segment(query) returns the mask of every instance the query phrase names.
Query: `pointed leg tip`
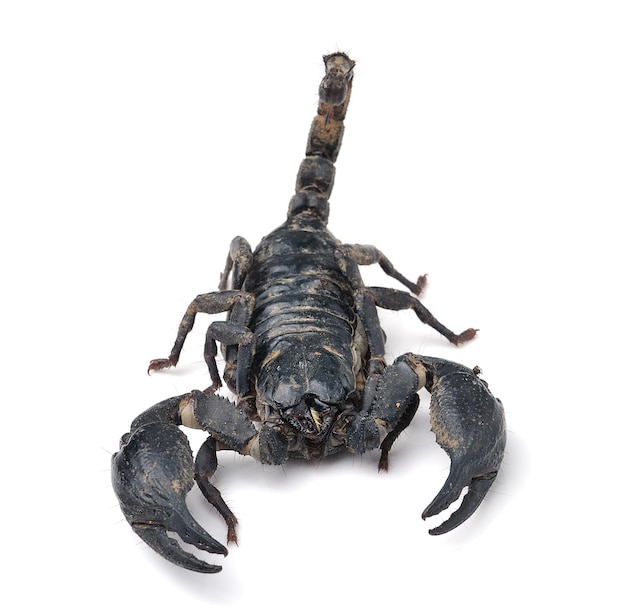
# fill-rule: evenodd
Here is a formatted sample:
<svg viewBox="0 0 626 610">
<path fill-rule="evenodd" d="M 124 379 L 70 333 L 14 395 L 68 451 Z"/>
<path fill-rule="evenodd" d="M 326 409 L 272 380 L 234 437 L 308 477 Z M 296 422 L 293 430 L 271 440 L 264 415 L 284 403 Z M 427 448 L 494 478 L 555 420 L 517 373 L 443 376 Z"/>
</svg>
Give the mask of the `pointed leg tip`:
<svg viewBox="0 0 626 610">
<path fill-rule="evenodd" d="M 474 339 L 479 331 L 479 329 L 469 328 L 459 334 L 454 336 L 451 341 L 455 346 L 459 346 L 466 342 L 470 341 L 470 340 Z"/>
<path fill-rule="evenodd" d="M 226 518 L 227 530 L 227 545 L 233 544 L 238 545 L 238 540 L 237 533 L 236 529 L 238 524 L 237 518 L 233 516 Z"/>
<path fill-rule="evenodd" d="M 171 361 L 168 357 L 164 359 L 157 359 L 151 360 L 148 367 L 147 372 L 149 375 L 153 371 L 157 371 L 165 369 L 176 365 L 176 363 Z"/>
<path fill-rule="evenodd" d="M 221 382 L 216 382 L 202 391 L 207 396 L 211 396 L 215 394 L 217 390 L 219 390 L 222 386 Z"/>
<path fill-rule="evenodd" d="M 413 290 L 413 294 L 417 297 L 421 296 L 427 284 L 428 280 L 428 274 L 424 274 L 419 276 L 415 285 L 415 289 Z"/>
</svg>

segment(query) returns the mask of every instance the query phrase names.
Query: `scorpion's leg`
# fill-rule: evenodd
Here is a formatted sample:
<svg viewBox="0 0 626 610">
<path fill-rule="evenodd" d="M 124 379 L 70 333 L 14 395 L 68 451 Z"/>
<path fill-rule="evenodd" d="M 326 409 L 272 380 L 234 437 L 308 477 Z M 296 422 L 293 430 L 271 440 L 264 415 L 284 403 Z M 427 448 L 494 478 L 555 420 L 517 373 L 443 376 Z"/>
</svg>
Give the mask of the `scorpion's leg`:
<svg viewBox="0 0 626 610">
<path fill-rule="evenodd" d="M 198 295 L 188 307 L 181 321 L 174 345 L 168 358 L 152 360 L 148 368 L 148 372 L 176 366 L 186 338 L 193 327 L 197 313 L 215 314 L 227 311 L 231 313 L 231 319 L 242 335 L 244 326 L 249 319 L 253 306 L 254 298 L 251 294 L 237 290 L 228 290 Z M 217 354 L 216 341 L 225 338 L 227 343 L 232 334 L 231 329 L 223 327 L 224 322 L 214 322 L 208 328 L 205 343 L 204 356 L 211 378 L 212 386 L 206 390 L 210 393 L 222 385 L 215 359 Z M 250 337 L 246 335 L 244 342 L 248 347 L 251 343 Z M 237 343 L 236 339 L 230 343 Z M 244 358 L 244 365 L 248 362 Z"/>
<path fill-rule="evenodd" d="M 242 237 L 237 236 L 231 242 L 224 271 L 220 276 L 219 290 L 241 290 L 251 264 L 253 256 L 252 250 L 248 241 Z M 222 345 L 225 361 L 223 376 L 228 387 L 236 394 L 236 377 L 238 354 L 238 344 Z M 232 310 L 229 315 L 229 320 L 244 326 L 248 325 L 251 309 L 245 307 Z M 205 361 L 208 348 L 216 351 L 216 345 L 207 334 L 205 349 Z"/>
<path fill-rule="evenodd" d="M 452 343 L 458 345 L 473 338 L 476 334 L 476 329 L 470 328 L 459 334 L 453 332 L 438 321 L 432 314 L 416 297 L 420 295 L 426 283 L 426 276 L 419 276 L 417 283 L 413 283 L 397 271 L 387 257 L 379 250 L 373 246 L 354 244 L 342 244 L 338 249 L 336 255 L 338 261 L 352 260 L 354 265 L 366 265 L 379 264 L 385 273 L 397 280 L 409 289 L 414 295 L 389 288 L 380 288 L 368 287 L 367 291 L 371 294 L 378 307 L 394 310 L 412 309 L 421 321 L 436 330 Z M 351 277 L 355 277 L 355 270 L 350 270 Z"/>
<path fill-rule="evenodd" d="M 376 386 L 385 366 L 385 336 L 380 323 L 373 294 L 365 287 L 358 268 L 358 262 L 352 255 L 349 249 L 339 247 L 335 252 L 335 258 L 338 265 L 347 279 L 354 293 L 355 305 L 366 336 L 369 349 L 367 380 L 362 401 L 364 410 L 368 409 L 372 402 Z"/>
<path fill-rule="evenodd" d="M 383 372 L 378 383 L 373 403 L 368 412 L 356 414 L 345 424 L 341 433 L 349 450 L 359 453 L 375 448 L 377 435 L 381 450 L 380 469 L 387 469 L 389 450 L 401 431 L 409 424 L 417 409 L 418 403 L 417 391 L 423 386 L 431 393 L 430 420 L 437 442 L 447 453 L 451 459 L 450 473 L 443 487 L 422 514 L 423 519 L 436 515 L 451 505 L 467 486 L 468 491 L 460 506 L 444 523 L 429 532 L 434 535 L 445 533 L 453 529 L 470 517 L 480 504 L 494 481 L 503 458 L 506 440 L 504 412 L 500 400 L 494 397 L 486 383 L 478 377 L 479 370 L 437 358 L 428 358 L 409 353 L 400 357 Z"/>
<path fill-rule="evenodd" d="M 167 535 L 168 531 L 177 533 L 183 540 L 201 550 L 226 555 L 227 549 L 214 539 L 196 522 L 187 509 L 185 498 L 196 480 L 205 496 L 227 521 L 230 540 L 236 540 L 235 530 L 236 520 L 216 489 L 208 480 L 217 466 L 215 448 L 234 450 L 246 455 L 259 444 L 257 431 L 240 408 L 226 399 L 216 395 L 209 396 L 196 391 L 189 394 L 168 399 L 147 410 L 133 421 L 130 432 L 122 437 L 120 450 L 112 457 L 112 483 L 123 513 L 133 529 L 148 545 L 171 562 L 191 570 L 209 573 L 221 570 L 220 566 L 208 564 L 182 549 L 178 543 Z M 178 427 L 183 424 L 189 427 L 206 429 L 212 437 L 201 449 L 194 469 L 193 457 L 186 437 Z"/>
<path fill-rule="evenodd" d="M 349 256 L 359 265 L 369 265 L 378 264 L 385 273 L 398 281 L 410 290 L 416 296 L 420 296 L 427 282 L 427 275 L 419 276 L 416 283 L 412 282 L 396 270 L 392 263 L 382 252 L 372 245 L 350 244 L 343 244 L 338 248 L 342 256 Z"/>
<path fill-rule="evenodd" d="M 252 250 L 249 242 L 242 237 L 238 236 L 231 241 L 224 272 L 220 276 L 219 290 L 225 290 L 229 288 L 233 290 L 240 290 L 242 287 L 252 260 Z M 229 278 L 231 286 L 228 286 Z"/>
<path fill-rule="evenodd" d="M 246 326 L 231 319 L 232 320 L 213 322 L 207 331 L 207 344 L 210 340 L 214 346 L 216 340 L 228 347 L 237 347 L 236 358 L 227 363 L 229 366 L 225 368 L 225 378 L 230 389 L 239 396 L 243 397 L 248 394 L 250 383 L 250 370 L 256 337 Z M 211 394 L 211 388 L 205 391 Z M 246 318 L 250 313 L 246 311 Z M 237 318 L 233 313 L 232 318 Z"/>
<path fill-rule="evenodd" d="M 237 543 L 237 538 L 236 529 L 237 519 L 223 499 L 219 491 L 210 481 L 218 466 L 216 444 L 216 440 L 210 436 L 203 444 L 200 448 L 197 454 L 195 464 L 195 480 L 202 493 L 208 502 L 215 507 L 225 520 L 228 528 L 227 541 Z"/>
<path fill-rule="evenodd" d="M 454 345 L 459 345 L 474 338 L 477 331 L 473 328 L 469 328 L 459 334 L 453 332 L 438 321 L 432 314 L 421 302 L 421 301 L 412 295 L 402 291 L 390 288 L 382 287 L 368 287 L 368 289 L 373 296 L 376 304 L 379 307 L 396 311 L 408 309 L 412 309 L 421 321 L 437 331 Z"/>
</svg>

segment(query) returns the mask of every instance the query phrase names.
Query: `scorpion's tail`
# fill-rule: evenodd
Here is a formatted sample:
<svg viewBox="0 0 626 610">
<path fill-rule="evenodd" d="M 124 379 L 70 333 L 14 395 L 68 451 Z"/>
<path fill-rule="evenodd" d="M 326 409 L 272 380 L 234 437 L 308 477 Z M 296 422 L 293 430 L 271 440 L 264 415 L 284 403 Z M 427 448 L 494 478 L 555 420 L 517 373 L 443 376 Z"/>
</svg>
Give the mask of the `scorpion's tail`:
<svg viewBox="0 0 626 610">
<path fill-rule="evenodd" d="M 333 186 L 335 169 L 334 165 L 340 149 L 344 128 L 343 124 L 351 92 L 354 63 L 346 54 L 338 52 L 324 57 L 326 73 L 319 87 L 319 102 L 317 115 L 314 119 L 309 134 L 305 158 L 301 163 L 296 182 L 296 193 L 289 204 L 289 216 L 293 216 L 306 210 L 314 213 L 327 223 L 329 211 L 328 201 Z"/>
</svg>

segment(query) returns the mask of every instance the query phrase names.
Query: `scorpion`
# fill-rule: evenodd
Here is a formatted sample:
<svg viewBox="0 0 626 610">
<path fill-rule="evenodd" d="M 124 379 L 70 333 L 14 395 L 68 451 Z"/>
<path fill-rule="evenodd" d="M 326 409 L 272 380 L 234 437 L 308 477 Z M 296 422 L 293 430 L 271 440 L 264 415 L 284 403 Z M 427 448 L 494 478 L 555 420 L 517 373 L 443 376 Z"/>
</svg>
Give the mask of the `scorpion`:
<svg viewBox="0 0 626 610">
<path fill-rule="evenodd" d="M 305 157 L 300 166 L 286 221 L 263 239 L 254 251 L 244 237 L 233 238 L 217 291 L 197 296 L 186 309 L 169 357 L 150 361 L 148 372 L 175 366 L 197 314 L 226 314 L 226 320 L 213 321 L 206 332 L 204 355 L 211 381 L 210 387 L 164 400 L 138 415 L 121 439 L 119 451 L 112 456 L 112 483 L 124 516 L 134 530 L 152 549 L 174 564 L 202 573 L 218 573 L 222 566 L 209 564 L 181 547 L 168 533 L 175 533 L 185 542 L 208 553 L 227 555 L 227 548 L 205 531 L 189 512 L 184 499 L 195 484 L 227 523 L 227 543 L 237 543 L 237 519 L 211 481 L 218 465 L 217 452 L 229 449 L 268 465 L 280 465 L 291 457 L 314 461 L 342 453 L 360 454 L 380 449 L 379 470 L 387 470 L 390 448 L 416 415 L 421 387 L 431 393 L 430 422 L 437 442 L 450 457 L 450 472 L 442 488 L 422 514 L 423 519 L 439 514 L 467 491 L 455 513 L 428 533 L 435 535 L 446 533 L 463 523 L 478 508 L 493 483 L 502 461 L 507 437 L 502 402 L 492 394 L 478 367 L 470 368 L 443 359 L 407 353 L 386 365 L 384 333 L 376 309 L 413 310 L 419 319 L 457 346 L 476 337 L 475 328 L 456 334 L 440 323 L 418 299 L 427 280 L 422 276 L 414 283 L 398 272 L 384 254 L 374 246 L 341 243 L 328 231 L 329 203 L 356 63 L 341 51 L 324 56 L 325 74 L 320 84 L 318 110 L 310 128 Z M 375 264 L 409 290 L 365 286 L 358 266 Z M 187 438 L 179 426 L 200 429 L 209 434 L 194 458 Z M 235 402 L 217 393 L 223 380 L 236 398 Z M 219 342 L 224 361 L 222 379 L 216 363 Z"/>
</svg>

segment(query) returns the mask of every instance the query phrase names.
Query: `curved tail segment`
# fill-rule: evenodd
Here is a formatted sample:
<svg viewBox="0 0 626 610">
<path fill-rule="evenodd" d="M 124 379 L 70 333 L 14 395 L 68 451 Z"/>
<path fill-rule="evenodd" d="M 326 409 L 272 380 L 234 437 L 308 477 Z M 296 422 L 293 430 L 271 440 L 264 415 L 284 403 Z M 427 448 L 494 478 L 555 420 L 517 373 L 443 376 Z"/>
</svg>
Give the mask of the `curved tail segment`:
<svg viewBox="0 0 626 610">
<path fill-rule="evenodd" d="M 344 128 L 343 124 L 351 94 L 354 63 L 345 53 L 335 53 L 324 57 L 326 73 L 319 87 L 319 102 L 317 114 L 312 123 L 307 142 L 306 155 L 299 168 L 296 184 L 296 193 L 289 205 L 289 217 L 305 211 L 312 212 L 325 222 L 328 221 L 329 208 L 328 201 L 333 187 L 335 170 L 334 165 L 340 149 Z"/>
</svg>

